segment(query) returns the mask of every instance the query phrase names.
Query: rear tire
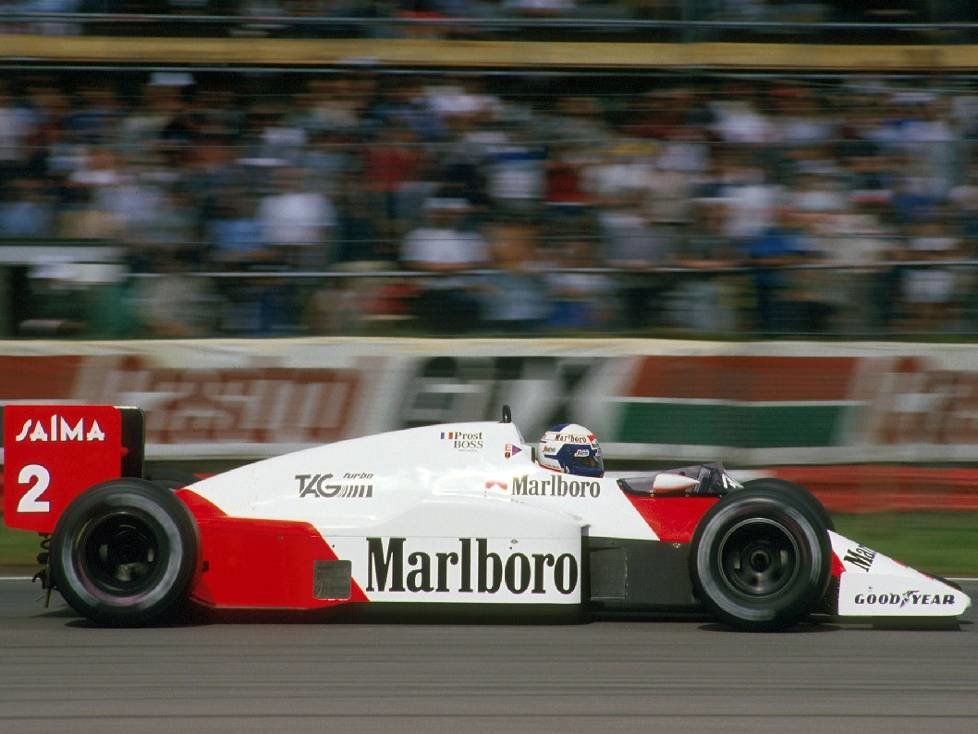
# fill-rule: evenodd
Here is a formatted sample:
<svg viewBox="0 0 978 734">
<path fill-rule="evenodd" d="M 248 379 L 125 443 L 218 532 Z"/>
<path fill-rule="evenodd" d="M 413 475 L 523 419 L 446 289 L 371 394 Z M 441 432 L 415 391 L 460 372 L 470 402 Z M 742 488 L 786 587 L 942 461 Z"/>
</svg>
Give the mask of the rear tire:
<svg viewBox="0 0 978 734">
<path fill-rule="evenodd" d="M 75 498 L 60 518 L 52 539 L 50 560 L 53 582 L 69 605 L 80 614 L 97 623 L 115 626 L 145 625 L 161 621 L 175 612 L 186 600 L 197 570 L 199 541 L 196 523 L 186 506 L 170 491 L 145 480 L 128 478 L 106 482 Z"/>
<path fill-rule="evenodd" d="M 200 481 L 200 478 L 188 471 L 182 469 L 163 466 L 151 466 L 146 468 L 144 475 L 145 479 L 152 482 L 157 485 L 170 490 L 175 490 L 183 488 Z"/>
<path fill-rule="evenodd" d="M 832 552 L 827 529 L 807 502 L 774 488 L 752 486 L 723 496 L 702 518 L 693 536 L 690 557 L 690 572 L 694 591 L 703 604 L 721 623 L 747 631 L 777 630 L 791 626 L 818 607 L 830 580 Z"/>
</svg>

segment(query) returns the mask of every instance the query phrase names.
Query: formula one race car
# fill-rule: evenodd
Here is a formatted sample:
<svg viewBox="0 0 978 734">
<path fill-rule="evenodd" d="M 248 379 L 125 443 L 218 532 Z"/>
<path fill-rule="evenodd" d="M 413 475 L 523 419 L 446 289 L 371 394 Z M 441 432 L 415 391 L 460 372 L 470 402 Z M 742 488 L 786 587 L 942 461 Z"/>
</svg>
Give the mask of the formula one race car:
<svg viewBox="0 0 978 734">
<path fill-rule="evenodd" d="M 503 421 L 434 425 L 342 441 L 253 463 L 172 490 L 143 477 L 143 415 L 138 409 L 107 406 L 10 404 L 4 408 L 6 524 L 51 535 L 41 577 L 81 615 L 107 625 L 142 625 L 160 621 L 188 605 L 196 610 L 319 610 L 325 619 L 340 612 L 377 610 L 442 612 L 497 611 L 517 621 L 534 612 L 566 612 L 582 620 L 604 612 L 700 610 L 728 625 L 745 630 L 782 629 L 810 616 L 954 620 L 970 606 L 970 598 L 946 581 L 917 572 L 832 531 L 832 520 L 818 501 L 801 487 L 774 479 L 737 482 L 719 465 L 708 464 L 620 479 L 604 477 L 596 438 L 587 434 L 572 454 L 592 468 L 582 474 L 555 470 L 525 442 L 504 408 Z"/>
</svg>

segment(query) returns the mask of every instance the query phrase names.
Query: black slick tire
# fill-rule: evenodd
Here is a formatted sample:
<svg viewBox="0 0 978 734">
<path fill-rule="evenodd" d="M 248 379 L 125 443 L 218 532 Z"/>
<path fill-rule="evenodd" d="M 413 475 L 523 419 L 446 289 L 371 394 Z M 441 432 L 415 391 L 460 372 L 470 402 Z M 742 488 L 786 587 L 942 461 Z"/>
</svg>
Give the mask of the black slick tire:
<svg viewBox="0 0 978 734">
<path fill-rule="evenodd" d="M 126 478 L 111 481 L 97 486 L 76 498 L 62 514 L 52 538 L 50 562 L 53 582 L 69 605 L 81 615 L 99 624 L 114 626 L 139 626 L 162 622 L 179 609 L 186 600 L 198 567 L 199 538 L 196 523 L 186 506 L 170 491 L 146 480 Z"/>
<path fill-rule="evenodd" d="M 775 488 L 751 486 L 724 496 L 702 518 L 692 538 L 689 569 L 694 592 L 708 610 L 723 624 L 746 631 L 770 631 L 790 627 L 818 608 L 830 580 L 832 553 L 827 529 L 808 503 Z"/>
<path fill-rule="evenodd" d="M 744 488 L 756 488 L 771 489 L 792 497 L 800 503 L 805 505 L 819 520 L 828 530 L 835 531 L 834 523 L 830 515 L 822 503 L 809 491 L 800 485 L 784 480 L 776 478 L 760 478 L 743 482 Z"/>
<path fill-rule="evenodd" d="M 183 488 L 200 481 L 200 478 L 188 471 L 182 469 L 163 466 L 150 466 L 145 469 L 144 478 L 164 488 L 171 490 L 175 490 Z"/>
</svg>

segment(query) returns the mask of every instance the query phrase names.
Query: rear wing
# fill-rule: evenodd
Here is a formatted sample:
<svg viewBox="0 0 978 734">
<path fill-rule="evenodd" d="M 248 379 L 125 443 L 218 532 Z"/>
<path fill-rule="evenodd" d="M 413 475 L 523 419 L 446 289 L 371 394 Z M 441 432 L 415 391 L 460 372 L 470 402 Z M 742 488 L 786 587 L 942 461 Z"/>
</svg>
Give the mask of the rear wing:
<svg viewBox="0 0 978 734">
<path fill-rule="evenodd" d="M 105 481 L 125 476 L 141 477 L 143 473 L 144 445 L 144 416 L 140 408 L 99 405 L 45 405 L 9 404 L 3 407 L 3 430 L 4 464 L 3 470 L 4 520 L 8 527 L 51 534 L 61 514 L 75 498 L 89 488 Z"/>
</svg>

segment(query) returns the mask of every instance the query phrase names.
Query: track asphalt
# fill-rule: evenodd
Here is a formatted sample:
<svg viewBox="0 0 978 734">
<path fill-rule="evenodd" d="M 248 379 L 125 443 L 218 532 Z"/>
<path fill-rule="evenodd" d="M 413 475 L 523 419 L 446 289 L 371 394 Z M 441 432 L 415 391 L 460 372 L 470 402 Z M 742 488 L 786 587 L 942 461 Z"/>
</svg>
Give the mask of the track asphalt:
<svg viewBox="0 0 978 734">
<path fill-rule="evenodd" d="M 455 733 L 684 732 L 858 732 L 862 734 L 978 732 L 978 612 L 972 606 L 958 631 L 877 630 L 865 625 L 804 625 L 783 634 L 736 633 L 704 620 L 666 621 L 609 620 L 583 625 L 202 624 L 146 629 L 99 629 L 79 619 L 55 595 L 51 609 L 43 609 L 38 585 L 6 578 L 0 582 L 0 731 L 5 734 L 69 732 L 78 733 L 273 732 L 450 732 Z M 978 580 L 961 584 L 978 602 Z"/>
</svg>

